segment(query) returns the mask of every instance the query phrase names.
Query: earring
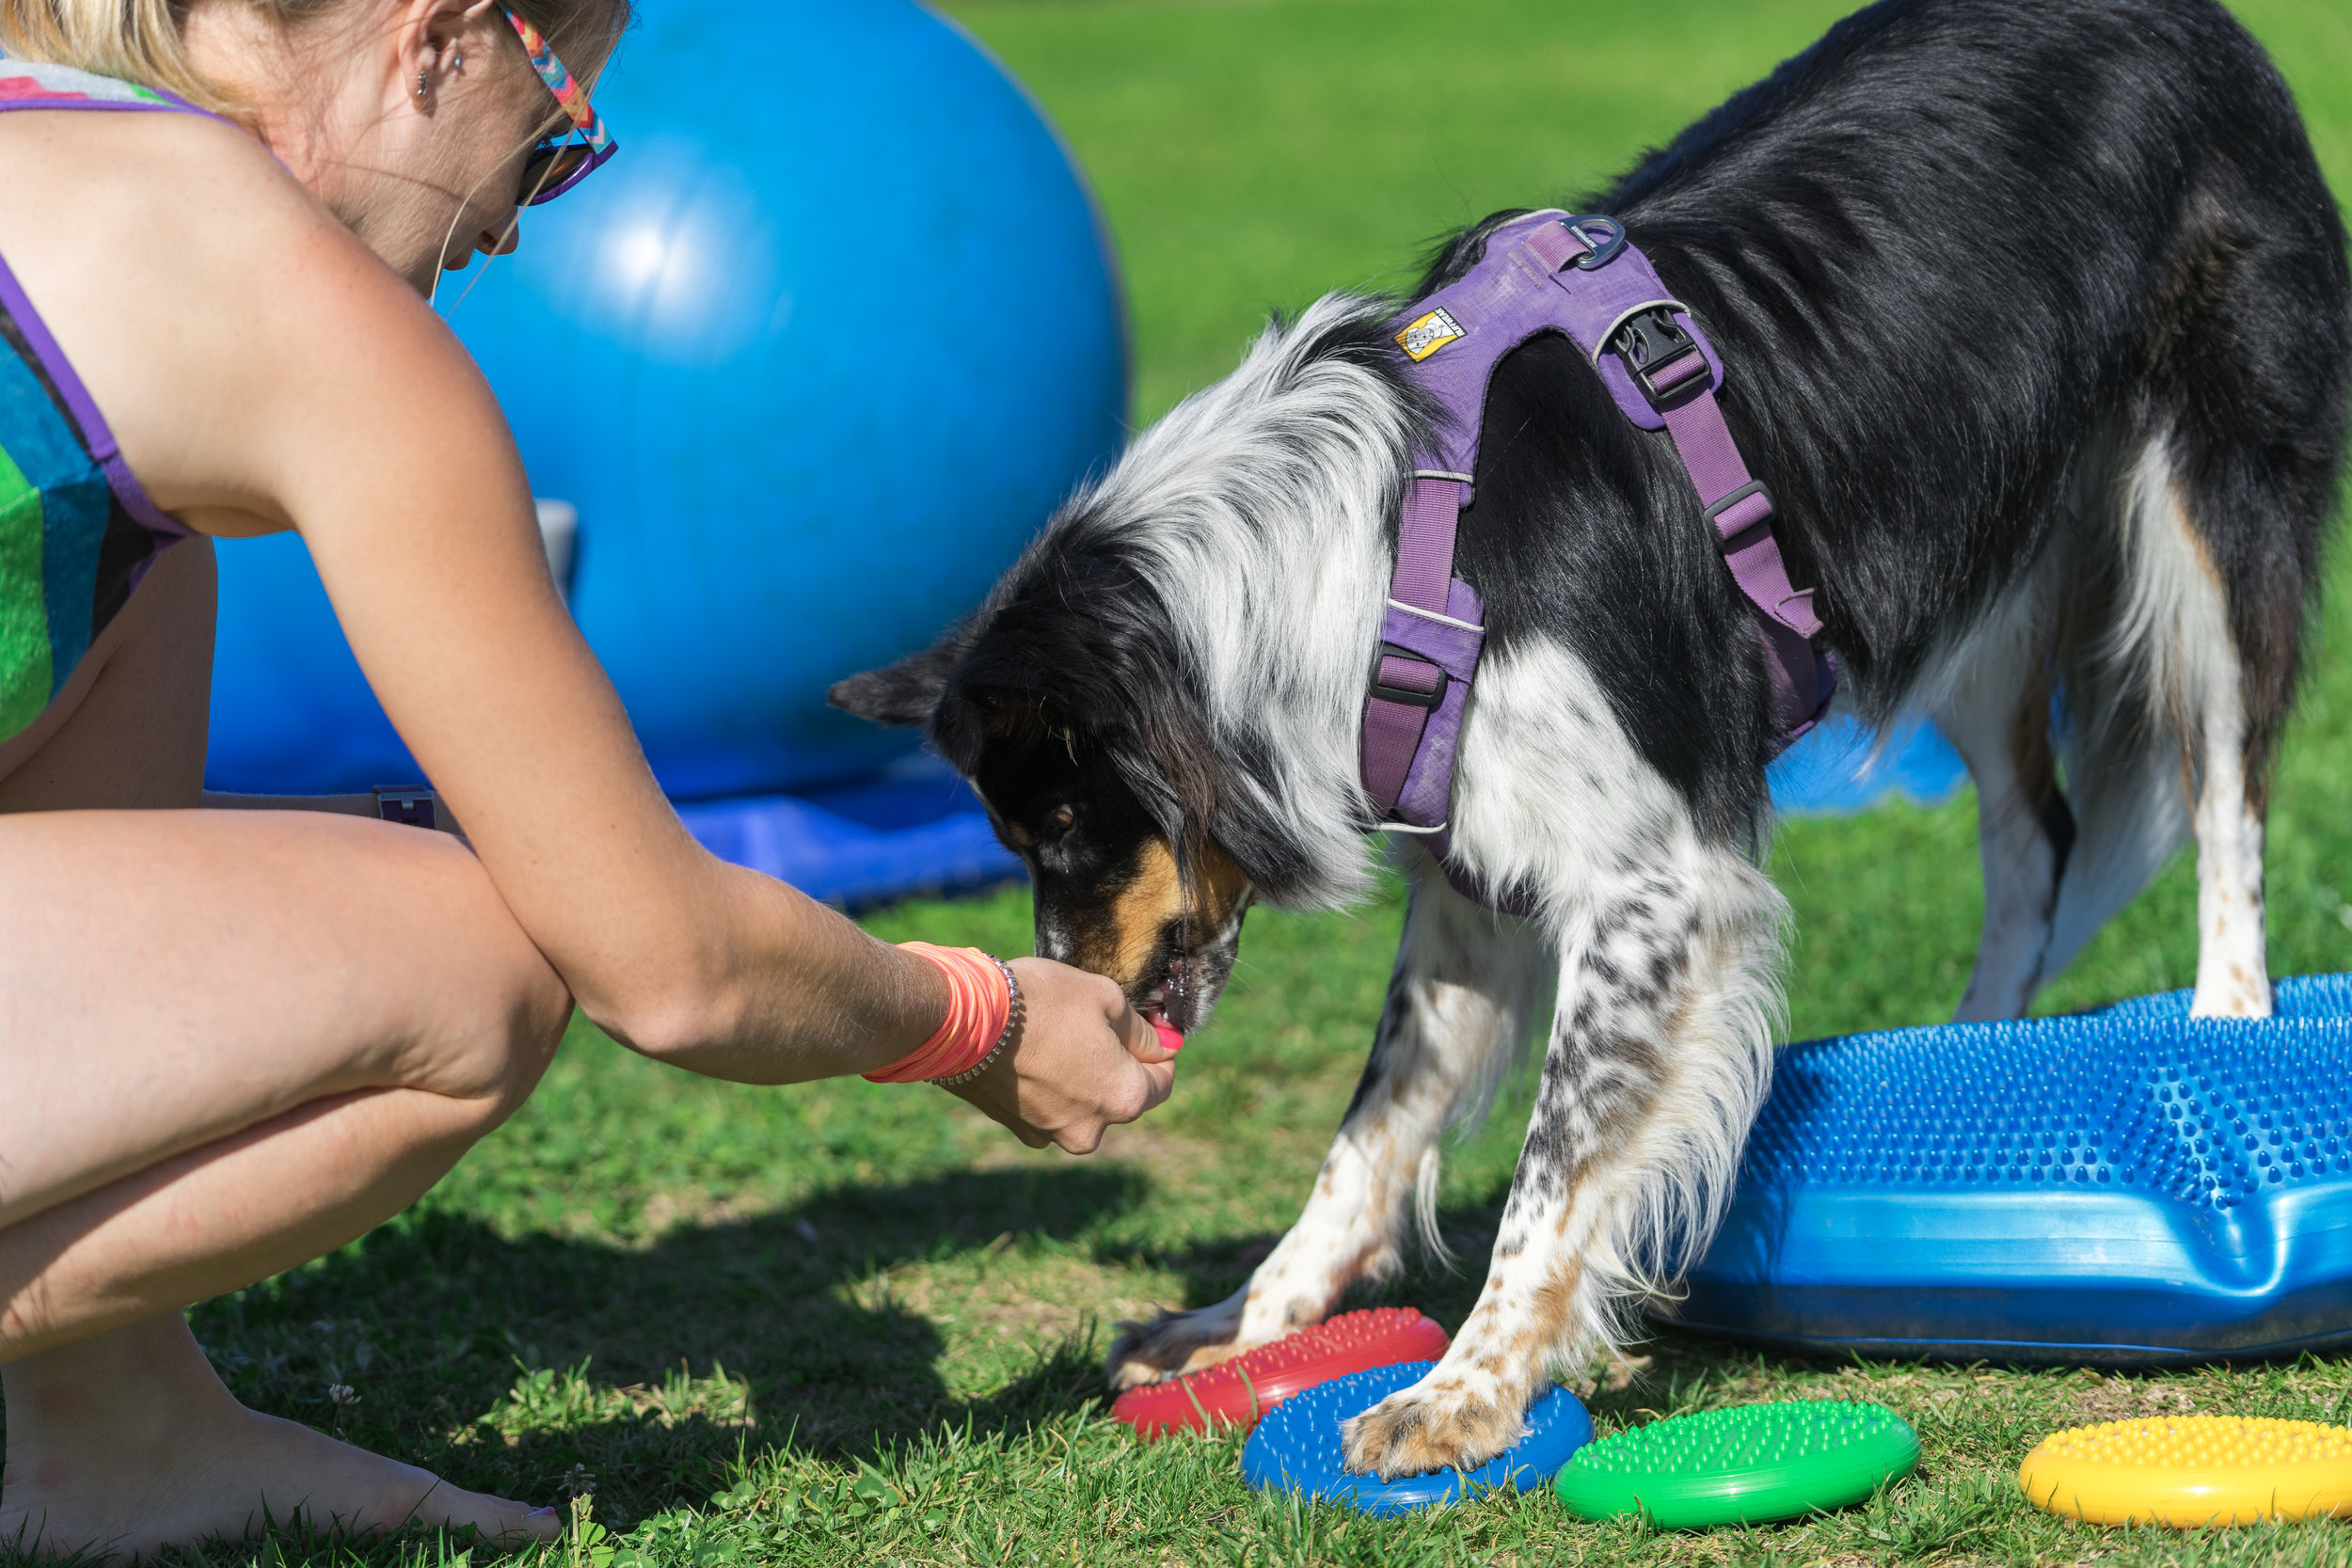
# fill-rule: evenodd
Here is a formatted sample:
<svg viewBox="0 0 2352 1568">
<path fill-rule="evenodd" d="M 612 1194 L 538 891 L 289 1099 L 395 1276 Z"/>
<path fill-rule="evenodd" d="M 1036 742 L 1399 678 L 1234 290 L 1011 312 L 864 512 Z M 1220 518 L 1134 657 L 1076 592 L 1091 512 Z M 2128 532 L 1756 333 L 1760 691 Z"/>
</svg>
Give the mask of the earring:
<svg viewBox="0 0 2352 1568">
<path fill-rule="evenodd" d="M 461 72 L 466 68 L 461 49 L 453 52 L 451 70 L 454 72 Z"/>
<path fill-rule="evenodd" d="M 428 95 L 428 89 L 427 83 L 428 75 L 427 71 L 420 71 L 414 96 L 421 101 L 424 100 Z"/>
</svg>

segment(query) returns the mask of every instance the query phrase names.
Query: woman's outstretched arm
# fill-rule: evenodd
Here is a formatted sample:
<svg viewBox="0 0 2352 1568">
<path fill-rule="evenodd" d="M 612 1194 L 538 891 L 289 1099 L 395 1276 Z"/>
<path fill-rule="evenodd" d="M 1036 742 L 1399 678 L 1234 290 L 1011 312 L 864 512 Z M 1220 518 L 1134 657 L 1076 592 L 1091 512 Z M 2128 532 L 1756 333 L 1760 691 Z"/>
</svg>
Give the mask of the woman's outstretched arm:
<svg viewBox="0 0 2352 1568">
<path fill-rule="evenodd" d="M 384 707 L 459 820 L 506 904 L 591 1018 L 636 1050 L 714 1076 L 772 1085 L 876 1069 L 913 1050 L 939 1024 L 946 995 L 938 973 L 776 880 L 718 861 L 691 839 L 656 785 L 617 696 L 564 608 L 548 570 L 527 481 L 503 418 L 477 369 L 432 309 L 248 139 L 228 127 L 120 117 L 87 133 L 119 137 L 124 180 L 106 270 L 75 269 L 70 250 L 31 232 L 8 252 L 160 505 L 209 532 L 236 535 L 293 526 L 303 534 L 352 646 Z M 1011 1070 L 971 1096 L 1025 1135 L 1090 1148 L 1106 1122 L 1129 1119 L 1168 1093 L 1167 1054 L 1109 982 L 1023 959 L 1031 1022 Z M 595 439 L 602 409 L 580 407 L 581 439 Z"/>
</svg>

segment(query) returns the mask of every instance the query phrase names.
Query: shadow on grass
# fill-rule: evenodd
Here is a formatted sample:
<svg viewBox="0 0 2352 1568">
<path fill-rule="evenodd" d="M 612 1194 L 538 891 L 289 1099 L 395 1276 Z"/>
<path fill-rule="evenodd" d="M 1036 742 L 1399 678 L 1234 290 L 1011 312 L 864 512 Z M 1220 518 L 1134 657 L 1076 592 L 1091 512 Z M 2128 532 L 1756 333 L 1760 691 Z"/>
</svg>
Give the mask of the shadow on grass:
<svg viewBox="0 0 2352 1568">
<path fill-rule="evenodd" d="M 1638 1338 L 1625 1348 L 1627 1363 L 1554 1370 L 1578 1386 L 1580 1395 L 1605 1431 L 1642 1424 L 1665 1411 L 1691 1406 L 1711 1387 L 1760 1386 L 1772 1367 L 1831 1371 L 1865 1363 L 1853 1355 L 1804 1354 L 1750 1345 L 1705 1335 L 1656 1317 L 1638 1317 L 1631 1325 Z M 1502 1173 L 1438 1209 L 1438 1232 L 1449 1257 L 1433 1256 L 1414 1234 L 1406 1240 L 1406 1266 L 1394 1279 L 1359 1281 L 1335 1310 L 1391 1306 L 1413 1307 L 1455 1332 L 1471 1310 L 1484 1288 L 1509 1187 L 1509 1176 Z M 1210 1239 L 1182 1247 L 1097 1248 L 1098 1258 L 1176 1273 L 1185 1281 L 1182 1307 L 1200 1307 L 1221 1300 L 1243 1286 L 1280 1235 L 1269 1234 Z"/>
<path fill-rule="evenodd" d="M 1241 1285 L 1277 1236 L 1242 1236 L 1167 1249 L 1088 1241 L 1145 1196 L 1145 1176 L 1116 1164 L 961 1173 L 896 1185 L 835 1187 L 785 1212 L 681 1226 L 641 1246 L 548 1235 L 503 1236 L 472 1218 L 423 1208 L 317 1263 L 196 1310 L 191 1320 L 234 1390 L 253 1407 L 330 1430 L 470 1488 L 547 1503 L 594 1481 L 599 1518 L 619 1526 L 725 1489 L 738 1458 L 781 1442 L 836 1462 L 886 1464 L 892 1449 L 944 1433 L 1015 1433 L 1108 1396 L 1084 1332 L 1057 1345 L 1009 1340 L 985 1397 L 960 1396 L 941 1375 L 945 1339 L 930 1315 L 899 1300 L 894 1266 L 935 1259 L 1024 1277 L 1057 1249 L 1092 1262 L 1145 1265 L 1179 1275 L 1185 1307 L 1216 1302 Z M 1507 1187 L 1500 1182 L 1439 1212 L 1454 1267 L 1420 1258 L 1394 1282 L 1359 1286 L 1343 1306 L 1409 1305 L 1456 1327 L 1477 1299 Z M 1688 1377 L 1724 1357 L 1687 1341 L 1658 1371 Z"/>
<path fill-rule="evenodd" d="M 1454 1329 L 1467 1317 L 1484 1285 L 1508 1188 L 1508 1180 L 1439 1209 L 1438 1229 L 1447 1256 L 1431 1253 L 1415 1228 L 1405 1240 L 1406 1268 L 1391 1280 L 1362 1279 L 1351 1286 L 1335 1311 L 1387 1306 L 1410 1306 Z M 1097 1247 L 1094 1255 L 1103 1261 L 1147 1267 L 1178 1275 L 1184 1281 L 1183 1300 L 1164 1304 L 1171 1309 L 1200 1308 L 1221 1301 L 1244 1286 L 1280 1238 L 1280 1231 L 1197 1241 L 1179 1247 L 1143 1245 Z"/>
<path fill-rule="evenodd" d="M 739 1452 L 787 1439 L 840 1461 L 871 1460 L 927 1433 L 1017 1431 L 1104 1393 L 1091 1351 L 1073 1342 L 1041 1352 L 1008 1343 L 1009 1383 L 978 1401 L 953 1396 L 938 1370 L 945 1341 L 930 1318 L 895 1299 L 892 1265 L 971 1254 L 1009 1233 L 1006 1269 L 1031 1267 L 1021 1249 L 1066 1243 L 1139 1201 L 1142 1179 L 1116 1165 L 970 1173 L 897 1185 L 830 1189 L 786 1212 L 679 1227 L 641 1247 L 543 1235 L 504 1238 L 474 1219 L 417 1211 L 324 1260 L 196 1310 L 191 1322 L 234 1390 L 253 1407 L 304 1421 L 437 1471 L 456 1484 L 546 1502 L 594 1476 L 604 1516 L 626 1519 L 707 1497 Z"/>
</svg>

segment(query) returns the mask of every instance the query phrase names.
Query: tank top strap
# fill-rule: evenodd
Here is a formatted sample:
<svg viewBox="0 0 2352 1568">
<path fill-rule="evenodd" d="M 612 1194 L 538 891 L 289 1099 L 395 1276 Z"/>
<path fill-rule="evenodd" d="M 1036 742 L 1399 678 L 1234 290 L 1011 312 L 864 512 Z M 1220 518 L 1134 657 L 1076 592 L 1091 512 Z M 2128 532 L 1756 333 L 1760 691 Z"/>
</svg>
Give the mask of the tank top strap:
<svg viewBox="0 0 2352 1568">
<path fill-rule="evenodd" d="M 183 113 L 215 119 L 222 118 L 163 89 L 54 63 L 24 60 L 0 54 L 0 111 L 18 109 L 71 109 Z"/>
<path fill-rule="evenodd" d="M 104 419 L 4 260 L 0 258 L 0 329 L 22 356 L 31 360 L 53 398 L 69 412 L 91 458 L 99 464 L 122 508 L 162 543 L 186 535 L 186 530 L 154 506 L 123 458 Z M 0 55 L 0 112 L 13 109 L 142 111 L 188 114 L 216 119 L 221 118 L 165 90 L 66 66 Z"/>
<path fill-rule="evenodd" d="M 0 740 L 21 732 L 55 696 L 163 549 L 190 531 L 156 507 L 128 465 L 103 415 L 5 259 L 0 257 Z M 159 89 L 71 68 L 0 55 L 0 109 L 156 111 L 221 118 Z"/>
</svg>

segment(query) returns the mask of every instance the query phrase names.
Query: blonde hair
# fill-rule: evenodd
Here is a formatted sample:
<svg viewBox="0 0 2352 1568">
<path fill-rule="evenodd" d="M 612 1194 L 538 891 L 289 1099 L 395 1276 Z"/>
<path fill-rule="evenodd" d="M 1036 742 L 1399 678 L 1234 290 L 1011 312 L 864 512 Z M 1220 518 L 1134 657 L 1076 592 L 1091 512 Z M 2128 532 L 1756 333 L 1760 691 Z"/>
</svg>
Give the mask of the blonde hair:
<svg viewBox="0 0 2352 1568">
<path fill-rule="evenodd" d="M 235 116 L 245 105 L 198 71 L 183 44 L 183 26 L 191 0 L 0 0 L 0 49 L 18 58 L 67 66 L 162 88 L 215 112 Z M 630 20 L 630 0 L 505 0 L 576 70 L 592 55 L 600 64 Z M 350 4 L 353 0 L 235 0 L 287 33 Z"/>
</svg>

